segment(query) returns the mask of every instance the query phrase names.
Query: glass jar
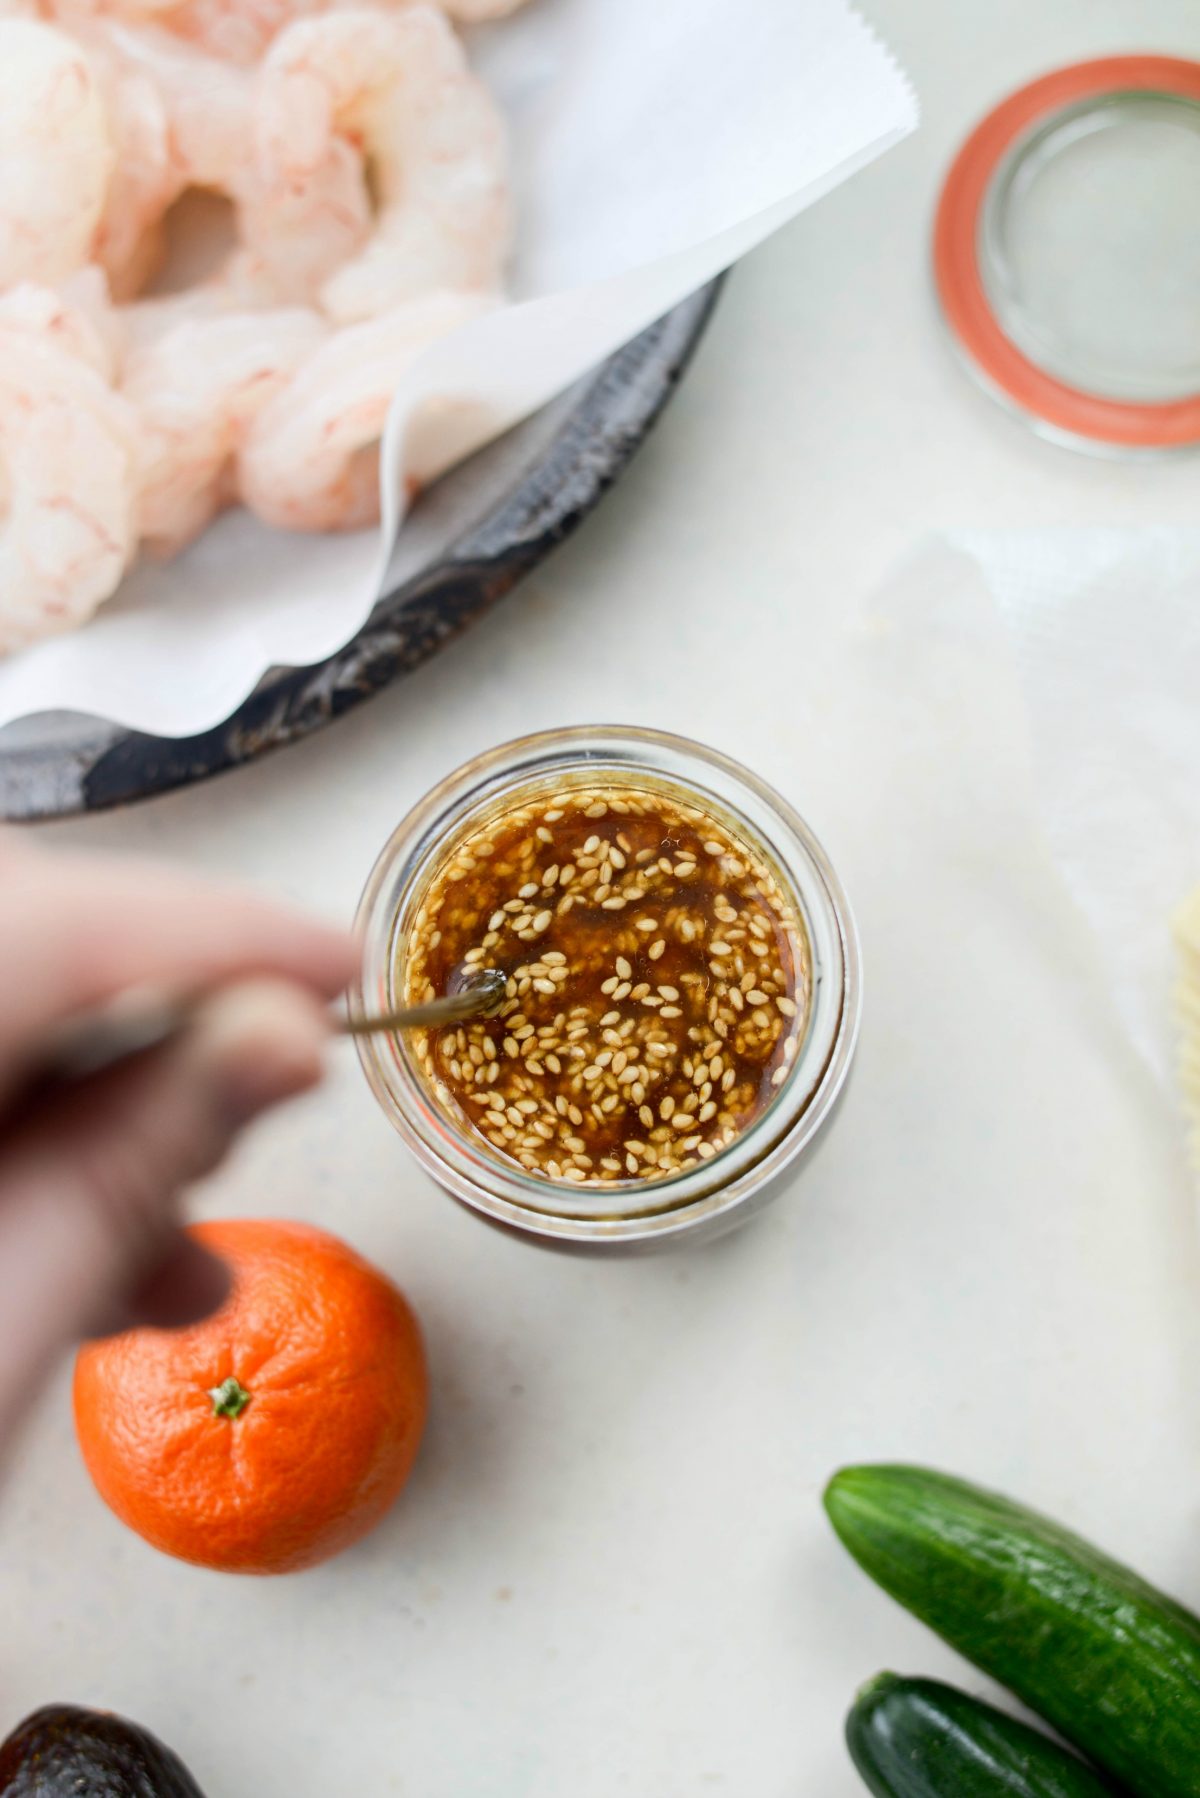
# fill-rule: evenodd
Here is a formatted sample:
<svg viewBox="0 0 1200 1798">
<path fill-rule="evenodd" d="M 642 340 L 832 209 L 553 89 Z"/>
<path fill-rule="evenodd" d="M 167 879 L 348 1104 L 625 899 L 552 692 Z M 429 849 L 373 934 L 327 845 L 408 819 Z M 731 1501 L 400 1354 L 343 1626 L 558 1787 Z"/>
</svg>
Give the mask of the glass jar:
<svg viewBox="0 0 1200 1798">
<path fill-rule="evenodd" d="M 360 1037 L 357 1047 L 369 1081 L 383 1109 L 424 1166 L 447 1192 L 490 1222 L 530 1242 L 607 1254 L 712 1238 L 745 1220 L 771 1196 L 785 1170 L 811 1151 L 839 1100 L 853 1057 L 860 1019 L 861 981 L 858 939 L 846 895 L 822 848 L 804 822 L 775 791 L 729 758 L 690 740 L 630 726 L 566 728 L 523 738 L 479 756 L 448 777 L 415 807 L 392 834 L 367 882 L 357 918 L 364 945 L 363 973 L 351 1000 L 354 1011 L 388 1010 L 404 1001 L 404 946 L 431 880 L 465 837 L 525 799 L 575 786 L 643 789 L 699 806 L 765 860 L 794 902 L 807 932 L 813 982 L 806 1027 L 785 1079 L 771 1103 L 710 1160 L 665 1178 L 585 1188 L 524 1171 L 447 1113 L 435 1100 L 405 1036 Z"/>
</svg>

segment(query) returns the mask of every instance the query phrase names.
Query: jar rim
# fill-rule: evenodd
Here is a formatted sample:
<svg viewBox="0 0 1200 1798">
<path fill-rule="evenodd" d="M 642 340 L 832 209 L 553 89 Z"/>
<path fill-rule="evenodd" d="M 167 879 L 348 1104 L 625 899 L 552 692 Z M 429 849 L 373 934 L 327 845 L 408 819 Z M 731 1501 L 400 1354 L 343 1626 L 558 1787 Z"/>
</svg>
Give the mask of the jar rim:
<svg viewBox="0 0 1200 1798">
<path fill-rule="evenodd" d="M 567 1245 L 674 1239 L 717 1215 L 750 1210 L 763 1187 L 811 1142 L 836 1104 L 854 1054 L 861 1010 L 861 969 L 857 933 L 844 889 L 816 836 L 781 795 L 734 759 L 689 738 L 638 726 L 602 725 L 543 731 L 502 743 L 456 768 L 412 807 L 387 840 L 366 883 L 356 919 L 364 944 L 362 973 L 350 999 L 354 1011 L 390 1000 L 395 932 L 426 884 L 449 835 L 460 838 L 491 802 L 565 776 L 584 786 L 579 774 L 673 785 L 693 803 L 709 804 L 777 862 L 800 906 L 812 958 L 812 997 L 802 1043 L 772 1104 L 713 1158 L 665 1179 L 591 1188 L 556 1182 L 507 1162 L 452 1122 L 428 1094 L 414 1057 L 392 1039 L 359 1038 L 356 1045 L 370 1085 L 385 1112 L 423 1166 L 455 1197 L 491 1221 L 526 1235 Z"/>
</svg>

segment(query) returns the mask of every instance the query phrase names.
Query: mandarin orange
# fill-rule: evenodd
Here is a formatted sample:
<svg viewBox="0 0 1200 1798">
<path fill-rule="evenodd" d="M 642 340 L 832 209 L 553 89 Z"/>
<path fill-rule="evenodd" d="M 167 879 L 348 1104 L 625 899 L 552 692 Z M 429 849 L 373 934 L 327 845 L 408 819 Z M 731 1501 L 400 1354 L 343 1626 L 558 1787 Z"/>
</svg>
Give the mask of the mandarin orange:
<svg viewBox="0 0 1200 1798">
<path fill-rule="evenodd" d="M 419 1326 L 393 1283 L 331 1234 L 297 1223 L 229 1221 L 195 1226 L 191 1234 L 226 1261 L 234 1277 L 230 1296 L 219 1312 L 198 1325 L 174 1331 L 139 1329 L 82 1348 L 73 1381 L 76 1428 L 85 1463 L 101 1495 L 119 1518 L 156 1547 L 191 1563 L 229 1571 L 270 1575 L 307 1567 L 334 1555 L 370 1530 L 391 1506 L 410 1474 L 427 1411 L 427 1376 Z"/>
</svg>

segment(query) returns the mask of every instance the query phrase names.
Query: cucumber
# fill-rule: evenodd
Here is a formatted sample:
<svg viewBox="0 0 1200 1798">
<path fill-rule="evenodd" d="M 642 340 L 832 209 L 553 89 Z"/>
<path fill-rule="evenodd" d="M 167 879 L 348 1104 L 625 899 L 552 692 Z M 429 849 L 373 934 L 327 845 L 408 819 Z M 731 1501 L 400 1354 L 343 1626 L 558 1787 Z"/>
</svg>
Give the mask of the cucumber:
<svg viewBox="0 0 1200 1798">
<path fill-rule="evenodd" d="M 875 1798 L 1112 1798 L 1114 1788 L 1048 1737 L 984 1703 L 940 1682 L 885 1673 L 864 1688 L 847 1718 L 846 1739 L 854 1764 Z"/>
<path fill-rule="evenodd" d="M 834 1477 L 825 1495 L 826 1508 L 838 1536 L 868 1574 L 949 1643 L 1037 1711 L 1066 1739 L 1139 1798 L 1200 1798 L 1200 1619 L 1062 1527 L 1005 1499 L 948 1476 L 909 1466 L 848 1468 Z"/>
</svg>

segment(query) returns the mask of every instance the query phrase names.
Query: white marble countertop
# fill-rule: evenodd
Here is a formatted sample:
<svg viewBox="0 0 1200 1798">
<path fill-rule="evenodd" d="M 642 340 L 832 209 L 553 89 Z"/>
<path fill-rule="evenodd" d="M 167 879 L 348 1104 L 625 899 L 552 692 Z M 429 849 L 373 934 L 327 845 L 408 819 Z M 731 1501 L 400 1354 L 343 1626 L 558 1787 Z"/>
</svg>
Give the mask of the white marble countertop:
<svg viewBox="0 0 1200 1798">
<path fill-rule="evenodd" d="M 317 738 L 221 781 L 124 813 L 54 828 L 58 840 L 173 855 L 347 917 L 381 841 L 413 798 L 465 756 L 521 730 L 605 716 L 706 736 L 780 785 L 822 834 L 856 900 L 867 961 L 866 1022 L 856 1080 L 822 1156 L 759 1224 L 724 1244 L 678 1258 L 600 1266 L 564 1261 L 500 1240 L 435 1193 L 377 1112 L 349 1053 L 327 1089 L 266 1125 L 197 1201 L 205 1213 L 294 1214 L 340 1231 L 405 1285 L 427 1326 L 436 1393 L 428 1444 L 408 1494 L 374 1537 L 329 1567 L 281 1582 L 235 1581 L 169 1563 L 125 1532 L 94 1498 L 74 1452 L 65 1378 L 39 1413 L 0 1505 L 3 1725 L 52 1698 L 111 1705 L 153 1726 L 186 1757 L 212 1798 L 396 1792 L 419 1798 L 691 1798 L 708 1789 L 768 1798 L 858 1791 L 839 1733 L 855 1684 L 885 1664 L 938 1673 L 952 1659 L 866 1585 L 835 1546 L 818 1509 L 822 1481 L 847 1458 L 931 1459 L 1053 1508 L 1198 1602 L 1196 1421 L 1186 1376 L 1197 1265 L 1188 1195 L 1170 1123 L 1088 982 L 1068 979 L 1080 953 L 1072 920 L 1032 835 L 981 801 L 998 767 L 976 709 L 914 662 L 912 686 L 870 699 L 839 684 L 847 620 L 920 536 L 943 526 L 1195 520 L 1196 464 L 1105 465 L 1042 445 L 972 389 L 945 350 L 929 293 L 926 241 L 938 175 L 968 124 L 1011 85 L 1058 62 L 1138 46 L 1196 56 L 1200 30 L 1191 0 L 1018 0 L 986 9 L 951 0 L 872 0 L 869 12 L 916 79 L 926 119 L 919 134 L 805 216 L 736 272 L 689 379 L 621 487 L 564 551 L 439 660 Z"/>
</svg>

